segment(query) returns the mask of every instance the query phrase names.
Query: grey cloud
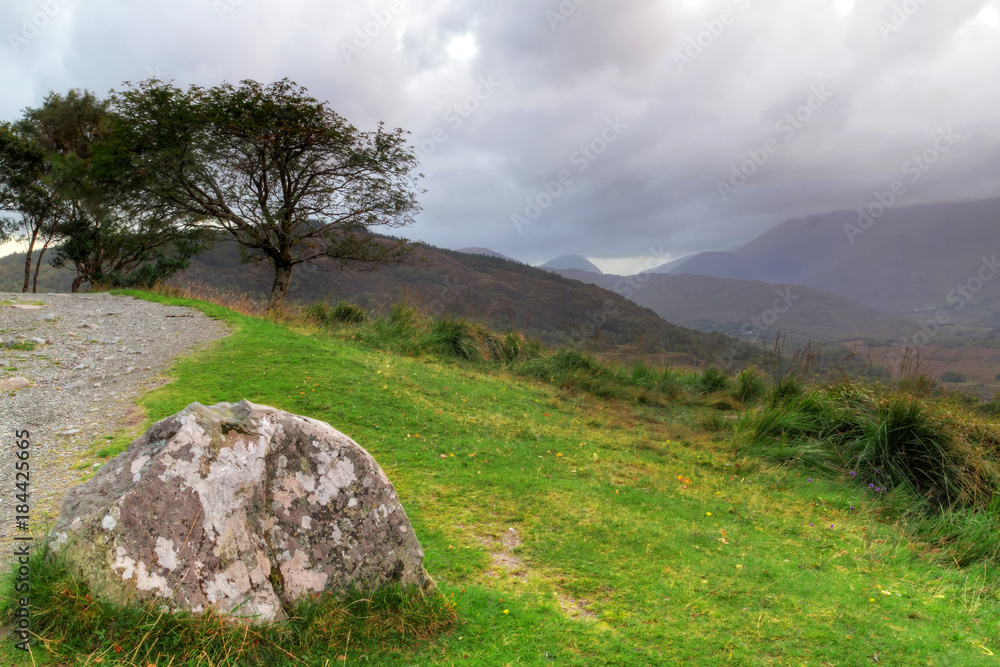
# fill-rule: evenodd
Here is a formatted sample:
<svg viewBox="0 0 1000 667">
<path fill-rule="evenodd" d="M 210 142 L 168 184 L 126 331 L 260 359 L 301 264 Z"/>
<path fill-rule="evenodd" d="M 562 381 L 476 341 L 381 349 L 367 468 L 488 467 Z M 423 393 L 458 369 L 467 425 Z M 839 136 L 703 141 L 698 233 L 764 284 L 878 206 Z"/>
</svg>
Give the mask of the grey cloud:
<svg viewBox="0 0 1000 667">
<path fill-rule="evenodd" d="M 4 118 L 14 118 L 24 106 L 39 104 L 46 91 L 85 87 L 100 93 L 158 71 L 180 84 L 291 77 L 363 128 L 382 121 L 411 130 L 414 143 L 426 142 L 424 211 L 411 235 L 445 247 L 482 246 L 534 262 L 569 252 L 605 257 L 641 255 L 651 245 L 674 255 L 733 246 L 792 216 L 861 206 L 893 179 L 909 156 L 929 145 L 940 127 L 953 127 L 964 139 L 909 190 L 907 203 L 997 196 L 1000 168 L 999 92 L 993 79 L 1000 68 L 1000 29 L 971 22 L 992 0 L 925 1 L 898 29 L 882 34 L 901 0 L 858 0 L 849 14 L 838 15 L 832 3 L 772 2 L 588 1 L 528 0 L 486 4 L 469 0 L 403 0 L 402 9 L 351 59 L 342 50 L 389 2 L 222 0 L 232 8 L 221 19 L 214 0 L 122 4 L 108 0 L 65 0 L 65 9 L 17 53 L 0 43 L 0 80 L 8 93 L 0 103 Z M 827 85 L 834 93 L 727 202 L 720 199 L 717 184 L 776 134 L 775 123 L 805 103 L 813 87 Z M 629 126 L 520 234 L 510 219 L 572 163 L 579 148 L 599 136 L 607 119 L 620 116 Z M 15 0 L 0 7 L 0 24 L 14 31 L 41 3 Z M 450 59 L 447 45 L 464 34 L 474 35 L 478 53 L 463 62 Z M 679 67 L 690 39 L 702 40 L 701 54 Z M 483 76 L 502 84 L 486 98 L 476 97 Z M 732 21 L 718 32 L 718 20 L 728 8 Z"/>
</svg>

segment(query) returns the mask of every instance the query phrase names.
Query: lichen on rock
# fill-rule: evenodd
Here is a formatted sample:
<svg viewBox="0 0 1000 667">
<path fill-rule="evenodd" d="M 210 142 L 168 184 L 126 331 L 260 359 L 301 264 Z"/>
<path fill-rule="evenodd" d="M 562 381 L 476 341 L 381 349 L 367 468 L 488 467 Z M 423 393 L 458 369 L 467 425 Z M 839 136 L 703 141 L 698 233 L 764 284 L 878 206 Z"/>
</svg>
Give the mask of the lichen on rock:
<svg viewBox="0 0 1000 667">
<path fill-rule="evenodd" d="M 154 425 L 86 483 L 71 490 L 48 539 L 53 557 L 59 558 L 97 593 L 115 601 L 153 600 L 169 609 L 201 612 L 213 606 L 223 613 L 260 620 L 281 620 L 302 597 L 331 590 L 377 588 L 390 583 L 414 584 L 429 592 L 435 585 L 422 566 L 423 552 L 393 486 L 377 463 L 361 446 L 326 423 L 244 401 L 237 404 L 222 403 L 209 407 L 195 403 Z"/>
</svg>

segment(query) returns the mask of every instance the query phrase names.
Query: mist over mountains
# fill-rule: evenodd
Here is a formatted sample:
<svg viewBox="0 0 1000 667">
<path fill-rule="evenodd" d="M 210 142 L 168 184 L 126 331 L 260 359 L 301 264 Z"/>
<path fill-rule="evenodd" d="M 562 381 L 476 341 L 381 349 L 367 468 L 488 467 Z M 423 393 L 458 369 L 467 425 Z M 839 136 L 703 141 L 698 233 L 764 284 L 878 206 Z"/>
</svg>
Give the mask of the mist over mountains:
<svg viewBox="0 0 1000 667">
<path fill-rule="evenodd" d="M 997 299 L 1000 280 L 992 280 L 1000 270 L 1000 199 L 981 201 L 887 208 L 876 201 L 855 211 L 841 211 L 783 222 L 734 252 L 704 252 L 662 269 L 672 275 L 689 274 L 725 279 L 754 280 L 777 284 L 792 284 L 828 291 L 882 312 L 903 317 L 945 308 L 959 323 L 978 326 L 994 326 L 1000 303 Z"/>
</svg>

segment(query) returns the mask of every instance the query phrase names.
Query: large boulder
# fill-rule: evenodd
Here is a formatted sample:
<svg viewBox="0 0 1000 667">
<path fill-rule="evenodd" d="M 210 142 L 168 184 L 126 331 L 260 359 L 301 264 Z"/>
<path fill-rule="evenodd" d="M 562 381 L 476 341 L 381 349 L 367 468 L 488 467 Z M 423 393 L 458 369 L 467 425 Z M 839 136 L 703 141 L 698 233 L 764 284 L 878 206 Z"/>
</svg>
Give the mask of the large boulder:
<svg viewBox="0 0 1000 667">
<path fill-rule="evenodd" d="M 325 423 L 244 401 L 207 407 L 196 403 L 157 423 L 83 485 L 70 489 L 59 517 L 48 538 L 51 552 L 84 580 L 93 592 L 115 601 L 153 600 L 169 609 L 201 612 L 214 605 L 223 613 L 262 620 L 281 620 L 300 598 L 333 589 L 376 588 L 389 583 L 414 584 L 429 592 L 435 586 L 422 566 L 423 552 L 390 481 L 375 460 L 357 443 Z"/>
</svg>

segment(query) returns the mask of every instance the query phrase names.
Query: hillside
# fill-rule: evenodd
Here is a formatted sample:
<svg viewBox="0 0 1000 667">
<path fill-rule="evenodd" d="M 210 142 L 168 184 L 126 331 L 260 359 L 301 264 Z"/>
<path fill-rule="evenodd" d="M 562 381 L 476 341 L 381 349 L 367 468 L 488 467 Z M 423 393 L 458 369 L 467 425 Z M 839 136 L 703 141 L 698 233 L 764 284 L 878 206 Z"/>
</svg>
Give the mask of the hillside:
<svg viewBox="0 0 1000 667">
<path fill-rule="evenodd" d="M 706 331 L 716 331 L 745 340 L 771 339 L 780 331 L 790 343 L 802 344 L 809 340 L 836 343 L 864 339 L 895 341 L 912 328 L 912 324 L 828 292 L 794 285 L 778 285 L 757 281 L 722 279 L 698 275 L 645 274 L 632 280 L 633 287 L 629 288 L 629 278 L 576 271 L 559 271 L 562 275 L 626 294 L 636 303 L 679 325 Z M 785 312 L 772 312 L 776 303 Z"/>
<path fill-rule="evenodd" d="M 67 269 L 56 269 L 47 263 L 54 254 L 50 248 L 43 260 L 38 282 L 38 291 L 43 293 L 48 292 L 69 292 L 75 273 Z M 0 257 L 0 291 L 13 292 L 21 292 L 24 278 L 24 253 L 19 253 Z M 32 280 L 34 276 L 34 267 L 32 267 Z"/>
<path fill-rule="evenodd" d="M 651 311 L 601 288 L 501 258 L 422 246 L 407 265 L 381 267 L 374 271 L 338 271 L 329 264 L 297 268 L 288 298 L 302 303 L 347 300 L 373 312 L 385 312 L 394 303 L 404 301 L 429 314 L 471 318 L 498 329 L 518 329 L 549 344 L 582 344 L 589 349 L 622 353 L 654 352 L 678 355 L 677 362 L 701 363 L 730 348 L 732 341 L 718 334 L 708 334 L 670 324 Z M 272 275 L 268 267 L 239 263 L 235 245 L 225 241 L 212 250 L 195 258 L 189 269 L 174 280 L 207 285 L 218 290 L 243 292 L 264 297 L 270 289 Z"/>
<path fill-rule="evenodd" d="M 516 262 L 519 261 L 487 248 L 479 247 L 468 247 L 457 250 L 460 252 L 468 254 L 483 255 L 503 259 L 512 262 Z"/>
<path fill-rule="evenodd" d="M 643 367 L 617 376 L 601 397 L 573 383 L 601 370 L 579 358 L 577 369 L 555 371 L 557 355 L 514 370 L 423 352 L 391 351 L 395 341 L 375 324 L 325 330 L 241 316 L 211 304 L 144 295 L 154 300 L 195 307 L 226 323 L 234 333 L 173 367 L 170 380 L 142 399 L 147 421 L 138 431 L 100 437 L 79 465 L 108 464 L 141 430 L 197 400 L 206 405 L 243 398 L 329 423 L 365 447 L 392 481 L 425 553 L 425 566 L 439 587 L 435 595 L 399 592 L 344 601 L 332 595 L 287 623 L 255 627 L 164 616 L 156 607 L 138 610 L 95 604 L 88 590 L 59 578 L 51 562 L 32 561 L 33 632 L 45 641 L 34 650 L 50 664 L 186 664 L 261 667 L 295 664 L 470 665 L 845 665 L 886 664 L 994 665 L 1000 613 L 991 515 L 987 515 L 974 548 L 985 548 L 984 560 L 968 554 L 966 535 L 950 525 L 974 526 L 974 517 L 957 513 L 937 529 L 921 533 L 906 490 L 894 488 L 891 500 L 866 487 L 872 466 L 806 468 L 824 442 L 800 429 L 845 420 L 881 404 L 864 386 L 793 396 L 762 383 L 756 399 L 735 399 L 730 377 L 714 394 L 704 388 L 712 375 Z M 0 646 L 0 664 L 23 664 L 11 643 Z M 871 415 L 873 433 L 887 419 Z M 641 389 L 651 401 L 630 400 Z"/>
<path fill-rule="evenodd" d="M 902 317 L 921 317 L 937 308 L 945 308 L 953 322 L 973 326 L 1000 326 L 1000 280 L 991 280 L 1000 269 L 988 264 L 1000 248 L 1000 199 L 974 202 L 944 203 L 911 207 L 891 207 L 880 218 L 859 221 L 859 211 L 842 211 L 786 221 L 767 231 L 736 252 L 707 252 L 696 255 L 669 270 L 673 274 L 692 274 L 799 285 L 829 291 L 871 308 Z M 955 290 L 959 286 L 965 287 L 972 299 L 965 299 Z M 983 283 L 977 276 L 982 269 L 989 278 Z"/>
<path fill-rule="evenodd" d="M 541 265 L 541 268 L 557 271 L 562 270 L 578 270 L 591 272 L 601 274 L 602 272 L 598 267 L 584 257 L 577 255 L 565 255 L 552 260 Z"/>
</svg>

